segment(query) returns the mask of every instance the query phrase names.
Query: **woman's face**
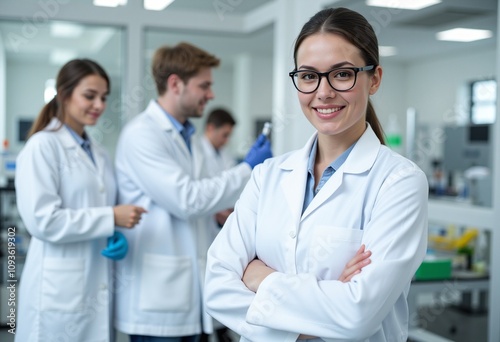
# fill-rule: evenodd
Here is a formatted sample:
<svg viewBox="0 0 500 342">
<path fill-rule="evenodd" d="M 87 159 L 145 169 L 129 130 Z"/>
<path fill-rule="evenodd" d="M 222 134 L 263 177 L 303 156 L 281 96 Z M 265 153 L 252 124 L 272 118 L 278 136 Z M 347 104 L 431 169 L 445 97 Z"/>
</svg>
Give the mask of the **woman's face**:
<svg viewBox="0 0 500 342">
<path fill-rule="evenodd" d="M 377 67 L 375 73 L 364 71 L 358 73 L 355 85 L 352 89 L 342 92 L 334 90 L 329 84 L 326 78 L 322 77 L 318 89 L 310 95 L 298 92 L 299 102 L 306 117 L 317 130 L 319 135 L 344 137 L 353 142 L 361 136 L 365 129 L 365 118 L 369 95 L 374 94 L 379 86 L 382 73 L 381 68 Z M 311 70 L 319 72 L 326 72 L 339 67 L 365 67 L 365 62 L 361 56 L 360 50 L 342 37 L 331 33 L 317 33 L 306 38 L 299 47 L 297 53 L 297 70 Z"/>
<path fill-rule="evenodd" d="M 64 110 L 65 116 L 65 123 L 81 136 L 83 133 L 84 127 L 87 125 L 95 125 L 97 121 L 106 108 L 106 98 L 108 94 L 108 85 L 105 79 L 98 75 L 90 75 L 83 78 L 74 89 L 70 97 L 65 102 Z"/>
</svg>

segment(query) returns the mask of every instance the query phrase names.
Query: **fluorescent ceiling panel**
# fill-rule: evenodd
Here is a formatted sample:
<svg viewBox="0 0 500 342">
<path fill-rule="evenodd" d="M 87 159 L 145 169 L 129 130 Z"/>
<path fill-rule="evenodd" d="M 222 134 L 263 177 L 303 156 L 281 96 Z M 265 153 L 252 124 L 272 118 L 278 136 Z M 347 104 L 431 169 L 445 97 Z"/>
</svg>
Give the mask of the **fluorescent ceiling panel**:
<svg viewBox="0 0 500 342">
<path fill-rule="evenodd" d="M 125 5 L 127 4 L 127 0 L 93 0 L 93 4 L 96 6 L 107 7 L 116 7 L 120 5 Z"/>
<path fill-rule="evenodd" d="M 164 9 L 172 3 L 173 3 L 174 0 L 144 0 L 144 8 L 147 10 L 151 10 L 160 11 Z"/>
<path fill-rule="evenodd" d="M 492 31 L 488 30 L 471 29 L 463 28 L 457 28 L 453 29 L 439 32 L 435 35 L 437 40 L 450 41 L 465 42 L 469 42 L 489 38 L 493 36 Z"/>
<path fill-rule="evenodd" d="M 366 3 L 368 6 L 383 7 L 402 9 L 413 10 L 419 10 L 436 4 L 441 3 L 441 0 L 366 0 Z"/>
<path fill-rule="evenodd" d="M 78 24 L 71 23 L 67 22 L 54 22 L 50 24 L 50 32 L 51 36 L 61 38 L 77 38 L 82 35 L 84 31 L 84 27 Z"/>
<path fill-rule="evenodd" d="M 379 53 L 381 57 L 385 57 L 397 55 L 397 48 L 393 46 L 379 46 Z"/>
</svg>

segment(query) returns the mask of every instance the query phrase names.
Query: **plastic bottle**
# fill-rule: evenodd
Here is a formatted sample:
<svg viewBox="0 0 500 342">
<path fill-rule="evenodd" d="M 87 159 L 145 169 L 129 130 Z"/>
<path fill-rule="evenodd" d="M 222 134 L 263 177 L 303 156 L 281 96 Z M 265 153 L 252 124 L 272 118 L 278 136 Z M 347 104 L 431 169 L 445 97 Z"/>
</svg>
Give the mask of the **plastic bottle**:
<svg viewBox="0 0 500 342">
<path fill-rule="evenodd" d="M 403 150 L 402 147 L 402 131 L 399 125 L 398 120 L 396 115 L 392 114 L 389 117 L 387 128 L 385 129 L 386 135 L 386 140 L 387 146 L 397 153 L 402 154 Z"/>
<path fill-rule="evenodd" d="M 480 275 L 484 275 L 488 273 L 488 238 L 487 233 L 483 231 L 478 236 L 476 241 L 476 245 L 473 264 L 473 270 Z"/>
</svg>

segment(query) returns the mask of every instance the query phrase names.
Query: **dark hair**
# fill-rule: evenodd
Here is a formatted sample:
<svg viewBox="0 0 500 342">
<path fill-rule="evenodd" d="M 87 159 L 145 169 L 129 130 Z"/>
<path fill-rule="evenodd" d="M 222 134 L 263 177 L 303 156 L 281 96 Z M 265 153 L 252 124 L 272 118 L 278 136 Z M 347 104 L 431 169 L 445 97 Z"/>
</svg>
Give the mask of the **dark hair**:
<svg viewBox="0 0 500 342">
<path fill-rule="evenodd" d="M 294 48 L 294 58 L 295 68 L 297 68 L 297 55 L 298 49 L 304 40 L 310 36 L 319 33 L 331 33 L 341 36 L 359 49 L 366 65 L 379 65 L 379 61 L 378 40 L 372 27 L 366 19 L 360 14 L 346 8 L 328 8 L 320 11 L 313 16 L 303 27 L 296 40 Z M 368 100 L 366 119 L 371 126 L 381 143 L 385 145 L 385 142 L 383 130 L 370 100 Z M 374 70 L 368 72 L 374 73 Z"/>
<path fill-rule="evenodd" d="M 65 121 L 65 114 L 63 110 L 63 105 L 66 100 L 71 97 L 74 90 L 81 80 L 86 77 L 92 75 L 98 75 L 105 79 L 109 91 L 110 85 L 109 77 L 101 66 L 97 63 L 89 59 L 75 59 L 66 63 L 59 71 L 56 82 L 56 96 L 43 107 L 28 133 L 28 137 L 44 129 L 55 116 L 61 121 L 61 123 Z"/>
<path fill-rule="evenodd" d="M 167 89 L 166 81 L 170 75 L 175 74 L 179 76 L 181 80 L 185 83 L 199 72 L 201 68 L 210 67 L 217 67 L 221 61 L 218 58 L 197 47 L 185 42 L 181 42 L 174 47 L 164 46 L 157 49 L 153 57 L 152 66 L 152 74 L 156 84 L 158 95 L 163 95 Z"/>
<path fill-rule="evenodd" d="M 206 126 L 210 124 L 214 125 L 217 129 L 227 124 L 234 126 L 236 125 L 236 122 L 232 115 L 227 111 L 226 110 L 221 108 L 217 108 L 217 109 L 212 110 L 209 114 L 206 120 L 205 125 Z"/>
</svg>

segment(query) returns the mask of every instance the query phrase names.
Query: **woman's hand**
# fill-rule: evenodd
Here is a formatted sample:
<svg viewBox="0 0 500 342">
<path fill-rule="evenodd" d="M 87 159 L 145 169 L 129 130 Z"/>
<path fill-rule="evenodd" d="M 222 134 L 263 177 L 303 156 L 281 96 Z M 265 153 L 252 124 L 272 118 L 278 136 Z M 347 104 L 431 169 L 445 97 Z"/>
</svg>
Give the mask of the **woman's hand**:
<svg viewBox="0 0 500 342">
<path fill-rule="evenodd" d="M 243 283 L 245 284 L 247 288 L 254 292 L 257 292 L 258 288 L 263 280 L 271 273 L 275 272 L 275 270 L 265 265 L 262 261 L 258 259 L 254 259 L 249 263 L 244 272 L 242 279 Z"/>
<path fill-rule="evenodd" d="M 140 221 L 142 214 L 148 212 L 143 208 L 138 206 L 132 205 L 120 205 L 113 207 L 115 225 L 122 227 L 128 228 L 132 228 Z"/>
<path fill-rule="evenodd" d="M 361 273 L 362 268 L 369 264 L 372 261 L 368 258 L 371 256 L 371 251 L 365 251 L 365 245 L 363 244 L 358 250 L 355 255 L 345 266 L 343 271 L 338 280 L 345 283 L 350 281 L 354 275 Z"/>
<path fill-rule="evenodd" d="M 230 214 L 235 210 L 233 209 L 228 209 L 224 210 L 215 214 L 215 218 L 218 224 L 222 227 L 225 223 Z"/>
</svg>

